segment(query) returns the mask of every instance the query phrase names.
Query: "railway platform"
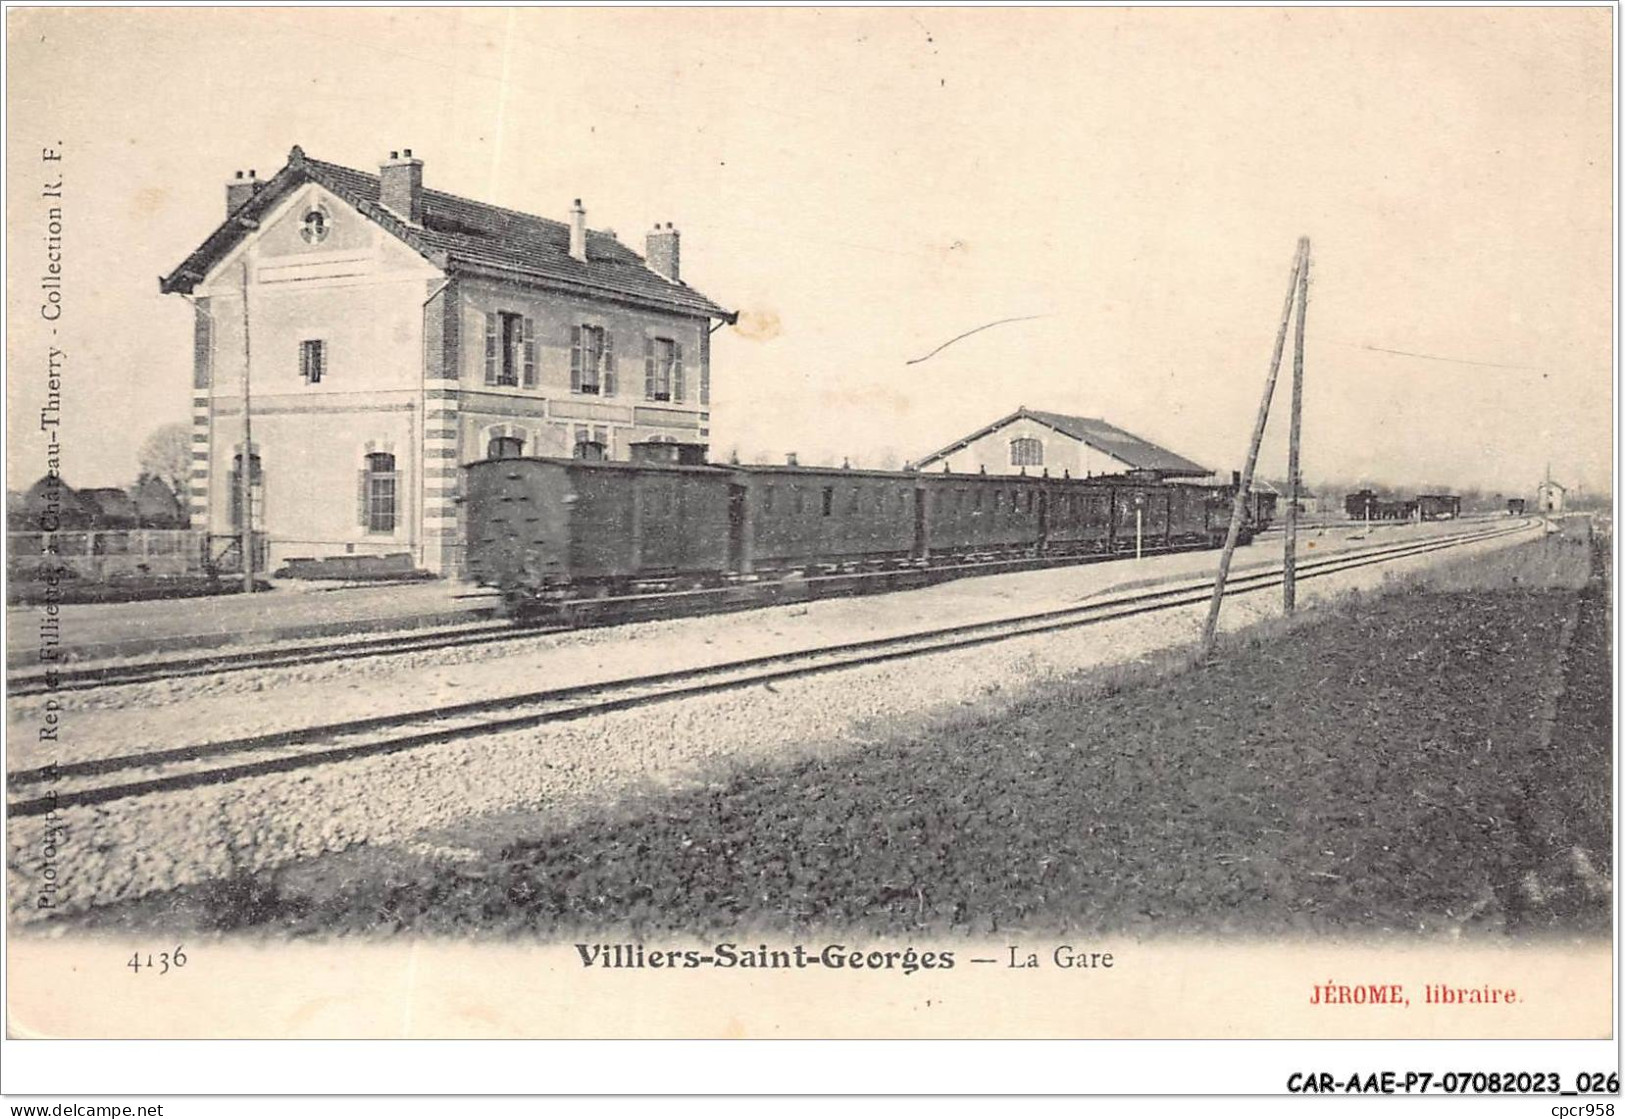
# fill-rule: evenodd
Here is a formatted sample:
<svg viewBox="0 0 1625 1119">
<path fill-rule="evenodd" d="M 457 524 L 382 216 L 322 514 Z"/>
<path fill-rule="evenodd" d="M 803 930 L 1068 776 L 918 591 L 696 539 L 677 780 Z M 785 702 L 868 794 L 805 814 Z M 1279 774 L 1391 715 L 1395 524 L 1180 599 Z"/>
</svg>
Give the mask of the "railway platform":
<svg viewBox="0 0 1625 1119">
<path fill-rule="evenodd" d="M 443 580 L 404 584 L 326 586 L 319 584 L 272 580 L 272 589 L 259 593 L 114 603 L 64 605 L 59 608 L 57 633 L 63 663 L 104 660 L 173 651 L 270 644 L 280 641 L 451 625 L 488 618 L 497 605 L 494 595 L 472 584 Z M 45 606 L 28 605 L 7 607 L 7 668 L 13 670 L 40 664 Z"/>
</svg>

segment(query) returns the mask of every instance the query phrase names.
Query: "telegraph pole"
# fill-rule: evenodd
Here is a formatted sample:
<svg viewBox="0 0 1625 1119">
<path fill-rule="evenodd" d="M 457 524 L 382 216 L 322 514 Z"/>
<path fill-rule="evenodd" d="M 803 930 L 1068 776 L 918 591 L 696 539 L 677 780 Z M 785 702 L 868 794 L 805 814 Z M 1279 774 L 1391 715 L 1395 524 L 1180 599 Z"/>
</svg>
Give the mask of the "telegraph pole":
<svg viewBox="0 0 1625 1119">
<path fill-rule="evenodd" d="M 1241 526 L 1284 350 L 1287 331 L 1302 269 L 1306 266 L 1305 240 L 1301 238 L 1295 255 L 1280 324 L 1263 393 L 1242 475 L 1233 499 L 1232 514 L 1201 639 L 1200 656 L 1204 660 L 1211 655 L 1216 636 L 1216 628 L 1225 586 Z"/>
<path fill-rule="evenodd" d="M 1299 243 L 1300 264 L 1297 283 L 1297 311 L 1295 329 L 1288 465 L 1289 498 L 1286 512 L 1283 575 L 1283 609 L 1288 615 L 1296 611 L 1296 553 L 1300 483 L 1300 438 L 1304 359 L 1305 324 L 1310 260 L 1308 237 L 1303 237 Z"/>
<path fill-rule="evenodd" d="M 240 543 L 243 567 L 244 593 L 254 594 L 253 513 L 252 489 L 253 483 L 253 451 L 250 406 L 250 379 L 249 268 L 246 252 L 242 263 L 243 341 L 244 364 L 242 382 L 243 427 L 244 439 L 238 483 L 241 514 Z"/>
</svg>

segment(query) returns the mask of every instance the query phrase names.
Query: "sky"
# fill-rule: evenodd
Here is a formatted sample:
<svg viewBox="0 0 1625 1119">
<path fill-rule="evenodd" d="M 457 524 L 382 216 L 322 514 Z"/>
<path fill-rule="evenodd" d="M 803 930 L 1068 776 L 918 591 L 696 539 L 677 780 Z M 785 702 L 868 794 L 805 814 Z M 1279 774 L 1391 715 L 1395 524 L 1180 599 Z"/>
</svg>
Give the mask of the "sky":
<svg viewBox="0 0 1625 1119">
<path fill-rule="evenodd" d="M 190 415 L 191 310 L 157 285 L 222 220 L 224 181 L 238 168 L 274 174 L 294 143 L 316 158 L 373 170 L 390 149 L 413 148 L 430 187 L 563 220 L 579 196 L 592 228 L 614 228 L 635 250 L 656 220 L 681 229 L 684 280 L 742 316 L 713 337 L 713 455 L 871 464 L 917 458 L 1021 406 L 1098 416 L 1222 470 L 1241 465 L 1300 235 L 1313 240 L 1302 418 L 1305 478 L 1527 493 L 1545 473 L 1595 493 L 1612 483 L 1612 14 L 1607 8 L 1126 9 L 97 9 L 8 12 L 8 485 L 23 488 L 44 469 L 38 420 L 51 345 L 64 350 L 64 475 L 73 486 L 128 484 L 147 432 Z M 40 318 L 45 247 L 43 182 L 64 173 L 63 319 Z M 1284 474 L 1288 376 L 1282 375 L 1260 471 Z M 1015 318 L 942 348 L 941 343 L 992 321 Z"/>
</svg>

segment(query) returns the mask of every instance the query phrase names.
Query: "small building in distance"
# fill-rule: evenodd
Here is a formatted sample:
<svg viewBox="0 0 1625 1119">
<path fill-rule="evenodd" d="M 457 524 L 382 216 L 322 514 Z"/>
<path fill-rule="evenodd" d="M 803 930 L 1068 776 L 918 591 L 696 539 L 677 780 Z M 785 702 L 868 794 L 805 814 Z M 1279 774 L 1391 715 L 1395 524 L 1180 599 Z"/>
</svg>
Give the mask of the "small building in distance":
<svg viewBox="0 0 1625 1119">
<path fill-rule="evenodd" d="M 1099 419 L 1022 408 L 916 461 L 917 470 L 947 470 L 963 473 L 1016 474 L 1024 473 L 1083 478 L 1091 476 L 1133 474 L 1158 478 L 1201 478 L 1211 474 L 1210 469 Z"/>
<path fill-rule="evenodd" d="M 1536 508 L 1540 513 L 1559 514 L 1564 511 L 1567 488 L 1548 477 L 1537 487 Z"/>
</svg>

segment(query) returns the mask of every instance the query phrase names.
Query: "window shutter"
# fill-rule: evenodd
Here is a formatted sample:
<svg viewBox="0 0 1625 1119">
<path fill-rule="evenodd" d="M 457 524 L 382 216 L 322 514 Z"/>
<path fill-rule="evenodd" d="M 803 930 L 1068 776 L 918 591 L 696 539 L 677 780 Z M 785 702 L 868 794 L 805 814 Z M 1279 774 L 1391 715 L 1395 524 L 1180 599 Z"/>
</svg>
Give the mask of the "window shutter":
<svg viewBox="0 0 1625 1119">
<path fill-rule="evenodd" d="M 498 373 L 498 315 L 494 312 L 487 312 L 485 318 L 485 384 L 492 385 L 496 384 Z"/>
<path fill-rule="evenodd" d="M 613 396 L 616 391 L 616 366 L 613 345 L 613 335 L 606 327 L 602 333 L 602 357 L 601 392 L 603 396 Z"/>
<path fill-rule="evenodd" d="M 357 515 L 360 526 L 364 528 L 368 527 L 368 482 L 369 478 L 368 471 L 364 468 L 358 472 L 358 510 Z"/>
<path fill-rule="evenodd" d="M 674 341 L 672 345 L 673 364 L 672 369 L 672 384 L 671 393 L 673 402 L 681 402 L 684 398 L 685 393 L 682 348 L 681 343 Z"/>
<path fill-rule="evenodd" d="M 208 297 L 202 297 L 194 304 L 195 316 L 194 347 L 194 388 L 206 388 L 210 386 L 212 347 L 212 331 L 213 321 L 207 309 Z"/>
<path fill-rule="evenodd" d="M 655 352 L 655 343 L 653 337 L 645 336 L 645 352 L 646 380 L 645 391 L 646 399 L 654 400 L 657 387 L 655 365 L 656 361 Z"/>
<path fill-rule="evenodd" d="M 701 333 L 701 342 L 699 384 L 699 404 L 703 407 L 708 407 L 710 402 L 709 351 L 709 334 Z"/>
<path fill-rule="evenodd" d="M 571 391 L 577 392 L 581 391 L 583 358 L 582 349 L 582 328 L 578 325 L 573 325 L 571 329 Z"/>
<path fill-rule="evenodd" d="M 529 316 L 525 316 L 523 320 L 523 386 L 532 389 L 536 384 L 536 350 L 533 319 Z"/>
</svg>

